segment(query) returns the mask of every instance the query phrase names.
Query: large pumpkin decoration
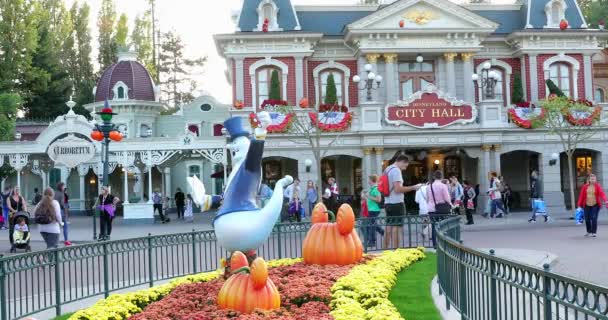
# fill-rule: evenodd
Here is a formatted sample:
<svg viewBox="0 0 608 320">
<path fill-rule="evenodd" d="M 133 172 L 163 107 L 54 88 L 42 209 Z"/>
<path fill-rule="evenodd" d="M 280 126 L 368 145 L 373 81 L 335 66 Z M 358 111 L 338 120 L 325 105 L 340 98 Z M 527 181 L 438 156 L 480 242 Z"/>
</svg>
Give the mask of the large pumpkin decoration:
<svg viewBox="0 0 608 320">
<path fill-rule="evenodd" d="M 272 280 L 268 278 L 268 271 L 266 263 L 262 258 L 258 257 L 251 263 L 251 267 L 247 267 L 247 261 L 246 256 L 242 253 L 237 251 L 232 255 L 230 263 L 233 274 L 223 285 L 219 292 L 217 301 L 218 305 L 221 309 L 230 309 L 244 313 L 251 313 L 254 309 L 269 310 L 275 310 L 280 308 L 280 295 Z"/>
<path fill-rule="evenodd" d="M 313 224 L 311 228 L 308 232 L 303 244 L 303 259 L 306 264 L 311 264 L 328 265 L 332 264 L 339 265 L 346 265 L 356 263 L 362 258 L 363 252 L 363 247 L 359 237 L 354 229 L 355 217 L 352 208 L 347 204 L 341 205 L 336 216 L 336 223 L 328 222 L 328 212 L 323 204 L 317 204 L 313 210 L 312 220 Z"/>
</svg>

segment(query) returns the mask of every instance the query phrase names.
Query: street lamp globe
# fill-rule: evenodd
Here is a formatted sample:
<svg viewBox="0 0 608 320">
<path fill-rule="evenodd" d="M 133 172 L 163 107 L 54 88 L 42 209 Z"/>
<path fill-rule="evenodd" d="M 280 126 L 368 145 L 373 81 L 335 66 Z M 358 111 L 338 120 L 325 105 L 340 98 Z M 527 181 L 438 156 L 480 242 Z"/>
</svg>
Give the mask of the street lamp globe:
<svg viewBox="0 0 608 320">
<path fill-rule="evenodd" d="M 557 153 L 552 153 L 551 156 L 551 160 L 558 160 L 559 156 Z"/>
<path fill-rule="evenodd" d="M 369 80 L 373 80 L 376 76 L 373 72 L 369 72 L 371 73 L 368 73 L 368 78 Z"/>
<path fill-rule="evenodd" d="M 474 74 L 471 76 L 472 80 L 473 81 L 477 81 L 479 80 L 479 76 L 476 74 Z"/>
<path fill-rule="evenodd" d="M 383 82 L 382 81 L 383 79 L 381 75 L 376 75 L 375 80 L 377 83 Z"/>
<path fill-rule="evenodd" d="M 372 69 L 373 68 L 371 64 L 366 64 L 364 67 L 365 71 L 370 72 Z"/>
<path fill-rule="evenodd" d="M 421 63 L 425 60 L 424 59 L 422 55 L 420 54 L 418 54 L 416 58 L 416 62 Z"/>
<path fill-rule="evenodd" d="M 493 71 L 490 71 L 488 75 L 490 79 L 498 80 L 498 76 L 499 77 L 497 72 L 492 70 Z"/>
<path fill-rule="evenodd" d="M 359 83 L 361 79 L 360 80 L 360 76 L 356 75 L 354 76 L 353 76 L 352 80 L 354 81 L 352 82 Z"/>
<path fill-rule="evenodd" d="M 14 135 L 15 140 L 21 140 L 22 134 L 20 132 L 16 131 Z"/>
<path fill-rule="evenodd" d="M 491 68 L 491 63 L 489 62 L 485 62 L 483 65 L 483 69 L 486 69 L 487 70 Z"/>
</svg>

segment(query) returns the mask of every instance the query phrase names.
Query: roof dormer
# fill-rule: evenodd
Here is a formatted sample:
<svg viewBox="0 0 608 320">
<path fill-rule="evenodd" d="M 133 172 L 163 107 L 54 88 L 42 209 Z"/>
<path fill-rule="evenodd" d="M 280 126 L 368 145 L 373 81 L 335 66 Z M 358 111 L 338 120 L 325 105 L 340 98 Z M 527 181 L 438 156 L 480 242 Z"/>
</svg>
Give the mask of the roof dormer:
<svg viewBox="0 0 608 320">
<path fill-rule="evenodd" d="M 258 17 L 258 23 L 256 29 L 253 31 L 263 31 L 263 26 L 265 21 L 268 20 L 268 31 L 282 31 L 282 28 L 279 27 L 278 21 L 278 17 L 279 9 L 273 0 L 262 0 L 259 4 L 256 10 Z"/>
<path fill-rule="evenodd" d="M 263 31 L 264 20 L 268 18 L 268 31 L 293 31 L 302 30 L 295 9 L 290 0 L 245 0 L 236 18 L 237 30 L 241 32 L 258 32 Z"/>
<path fill-rule="evenodd" d="M 547 2 L 544 9 L 546 17 L 547 25 L 546 23 L 545 28 L 559 28 L 560 22 L 565 19 L 565 14 L 567 6 L 564 0 L 552 0 Z"/>
</svg>

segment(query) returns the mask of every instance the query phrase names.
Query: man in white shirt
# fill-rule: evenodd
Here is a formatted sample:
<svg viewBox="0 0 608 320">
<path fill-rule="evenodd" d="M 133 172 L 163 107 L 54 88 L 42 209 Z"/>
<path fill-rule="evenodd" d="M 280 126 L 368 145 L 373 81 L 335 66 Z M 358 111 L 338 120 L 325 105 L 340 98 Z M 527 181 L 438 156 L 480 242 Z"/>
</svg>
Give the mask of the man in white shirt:
<svg viewBox="0 0 608 320">
<path fill-rule="evenodd" d="M 284 194 L 283 195 L 286 202 L 290 202 L 294 199 L 294 195 L 300 198 L 300 194 L 299 179 L 295 178 L 294 183 L 290 185 L 284 190 Z"/>
</svg>

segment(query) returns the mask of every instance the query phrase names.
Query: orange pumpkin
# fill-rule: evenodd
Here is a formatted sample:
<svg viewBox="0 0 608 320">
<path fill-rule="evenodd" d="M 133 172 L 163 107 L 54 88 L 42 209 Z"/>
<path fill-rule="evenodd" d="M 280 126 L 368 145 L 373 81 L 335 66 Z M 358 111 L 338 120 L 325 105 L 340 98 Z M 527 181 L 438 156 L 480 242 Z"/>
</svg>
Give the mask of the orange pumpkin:
<svg viewBox="0 0 608 320">
<path fill-rule="evenodd" d="M 238 311 L 242 313 L 251 313 L 254 309 L 271 310 L 275 310 L 280 308 L 280 295 L 272 280 L 268 278 L 267 267 L 265 261 L 261 258 L 256 258 L 252 264 L 251 273 L 241 272 L 234 274 L 225 282 L 219 292 L 217 301 L 218 305 L 221 309 L 230 309 Z"/>
<path fill-rule="evenodd" d="M 363 247 L 360 239 L 354 228 L 354 215 L 351 207 L 347 204 L 343 204 L 339 209 L 337 223 L 321 222 L 313 222 L 312 226 L 308 232 L 303 244 L 303 259 L 306 264 L 312 264 L 327 265 L 331 264 L 342 265 L 352 264 L 358 262 L 362 258 L 363 252 Z"/>
<path fill-rule="evenodd" d="M 308 108 L 309 106 L 309 102 L 308 98 L 305 97 L 300 100 L 299 105 L 302 108 Z"/>
<path fill-rule="evenodd" d="M 328 215 L 326 206 L 321 202 L 318 202 L 314 207 L 312 212 L 312 216 L 311 220 L 313 224 L 317 223 L 321 223 L 328 222 Z"/>
<path fill-rule="evenodd" d="M 249 265 L 246 255 L 239 251 L 234 251 L 230 259 L 230 271 L 235 272 L 241 268 L 246 267 L 250 266 Z"/>
</svg>

